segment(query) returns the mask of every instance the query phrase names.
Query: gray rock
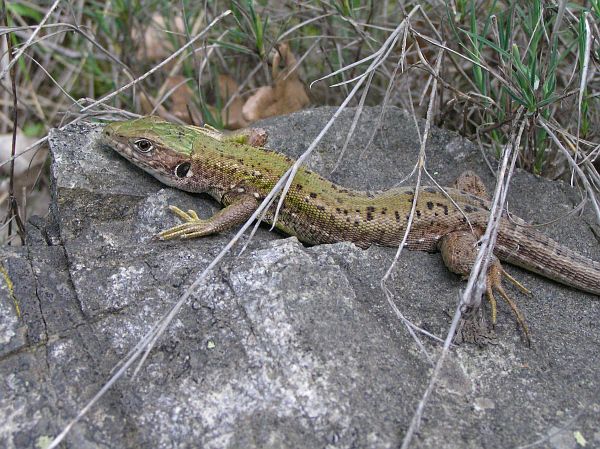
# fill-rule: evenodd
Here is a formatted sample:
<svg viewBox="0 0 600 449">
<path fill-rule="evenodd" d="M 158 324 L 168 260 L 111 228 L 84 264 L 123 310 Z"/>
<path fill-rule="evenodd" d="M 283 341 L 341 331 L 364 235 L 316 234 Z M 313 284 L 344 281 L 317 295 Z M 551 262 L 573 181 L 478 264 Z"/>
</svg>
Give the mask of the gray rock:
<svg viewBox="0 0 600 449">
<path fill-rule="evenodd" d="M 272 448 L 398 448 L 433 368 L 388 306 L 379 284 L 394 256 L 395 248 L 359 249 L 347 243 L 311 247 L 261 228 L 244 254 L 227 256 L 176 318 L 149 357 L 138 378 L 124 377 L 69 434 L 66 446 L 76 448 L 120 447 L 191 448 L 257 447 Z M 177 222 L 166 209 L 168 203 L 195 210 L 207 217 L 220 207 L 209 199 L 166 188 L 96 142 L 100 126 L 83 124 L 52 132 L 53 213 L 47 223 L 33 222 L 29 247 L 2 250 L 4 275 L 0 290 L 0 447 L 43 447 L 105 383 L 112 368 L 168 309 L 231 237 L 234 231 L 189 242 L 156 242 L 151 235 Z M 600 308 L 598 299 L 514 268 L 508 268 L 535 293 L 527 298 L 510 288 L 530 326 L 534 345 L 527 348 L 507 305 L 501 302 L 495 344 L 482 348 L 466 344 L 452 350 L 412 448 L 511 448 L 546 438 L 544 443 L 567 448 L 579 433 L 590 447 L 599 447 L 600 332 L 596 329 Z M 348 187 L 376 189 L 392 186 L 410 173 L 418 155 L 418 138 L 413 119 L 398 109 L 389 109 L 371 148 L 366 148 L 380 110 L 367 108 L 339 167 L 333 173 L 354 111 L 346 111 L 314 153 L 310 166 Z M 415 324 L 442 338 L 447 331 L 462 282 L 444 268 L 439 255 L 404 251 L 389 285 L 398 309 Z M 571 188 L 518 172 L 511 187 L 510 210 L 529 220 L 543 223 L 572 209 L 578 198 Z M 433 129 L 428 148 L 428 170 L 439 183 L 448 184 L 464 169 L 478 170 L 491 187 L 493 181 L 474 146 L 451 133 Z M 261 125 L 270 132 L 269 146 L 298 157 L 334 111 L 324 107 L 266 121 Z M 592 231 L 593 216 L 561 219 L 543 231 L 598 261 L 600 246 Z M 441 345 L 422 336 L 428 355 L 436 357 Z"/>
</svg>

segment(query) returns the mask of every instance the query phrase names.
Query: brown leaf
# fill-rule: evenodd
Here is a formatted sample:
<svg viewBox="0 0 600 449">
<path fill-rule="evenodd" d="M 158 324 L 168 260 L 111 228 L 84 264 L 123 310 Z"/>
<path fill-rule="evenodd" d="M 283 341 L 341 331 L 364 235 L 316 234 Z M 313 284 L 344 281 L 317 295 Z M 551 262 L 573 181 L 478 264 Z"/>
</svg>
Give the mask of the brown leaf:
<svg viewBox="0 0 600 449">
<path fill-rule="evenodd" d="M 279 44 L 278 51 L 275 49 L 272 59 L 272 74 L 274 81 L 274 85 L 260 87 L 245 103 L 242 110 L 244 119 L 250 123 L 263 118 L 290 113 L 299 110 L 308 105 L 310 101 L 304 88 L 304 84 L 299 79 L 295 66 L 297 61 L 287 44 Z M 282 58 L 284 62 L 284 69 L 280 71 L 279 65 Z"/>
<path fill-rule="evenodd" d="M 191 124 L 201 123 L 201 115 L 192 101 L 194 94 L 187 84 L 187 78 L 178 75 L 168 77 L 160 88 L 157 95 L 163 100 L 163 103 L 157 105 L 157 100 L 152 96 L 146 95 L 143 91 L 139 97 L 141 110 L 144 115 L 156 115 L 168 120 L 173 120 L 173 118 L 177 118 L 186 123 Z M 165 100 L 168 106 L 163 105 Z M 167 93 L 169 96 L 164 98 Z"/>
<path fill-rule="evenodd" d="M 17 131 L 15 153 L 18 157 L 15 158 L 15 168 L 14 172 L 17 177 L 22 175 L 31 170 L 33 171 L 44 163 L 47 153 L 45 149 L 41 149 L 31 150 L 25 153 L 21 154 L 26 148 L 38 140 L 33 137 L 28 137 L 21 133 L 21 131 Z M 11 157 L 12 141 L 12 132 L 5 134 L 0 134 L 0 160 L 5 161 Z M 8 175 L 10 168 L 10 164 L 4 164 L 0 170 L 1 173 Z"/>
<path fill-rule="evenodd" d="M 175 89 L 170 96 L 170 105 L 169 109 L 170 113 L 184 122 L 189 124 L 200 123 L 201 115 L 197 109 L 193 101 L 194 93 L 188 85 L 185 77 L 178 75 L 168 77 L 160 91 L 168 92 Z"/>
<path fill-rule="evenodd" d="M 154 111 L 155 98 L 140 95 L 140 105 L 143 113 L 157 115 L 168 120 L 176 117 L 186 123 L 191 124 L 203 123 L 202 115 L 193 101 L 195 95 L 183 76 L 176 75 L 168 78 L 158 91 L 161 96 L 170 91 L 168 108 L 160 104 Z M 217 79 L 217 88 L 220 101 L 223 106 L 229 105 L 220 111 L 216 107 L 209 105 L 208 107 L 211 114 L 216 115 L 220 114 L 222 122 L 227 129 L 239 129 L 249 125 L 242 116 L 243 101 L 237 92 L 238 84 L 231 76 L 220 74 Z"/>
<path fill-rule="evenodd" d="M 154 13 L 152 17 L 149 26 L 145 29 L 142 37 L 141 32 L 135 27 L 132 32 L 132 42 L 138 42 L 142 39 L 143 45 L 139 47 L 136 56 L 138 60 L 143 60 L 147 62 L 154 62 L 162 60 L 168 57 L 173 51 L 172 46 L 172 42 L 167 35 L 168 32 L 184 34 L 185 28 L 182 17 L 176 16 L 167 24 L 164 17 L 158 13 Z"/>
<path fill-rule="evenodd" d="M 242 116 L 242 110 L 244 103 L 238 93 L 238 83 L 229 75 L 220 74 L 218 77 L 218 85 L 219 93 L 223 106 L 227 105 L 229 102 L 229 106 L 221 110 L 221 118 L 225 128 L 230 129 L 237 129 L 245 127 L 249 124 Z"/>
</svg>

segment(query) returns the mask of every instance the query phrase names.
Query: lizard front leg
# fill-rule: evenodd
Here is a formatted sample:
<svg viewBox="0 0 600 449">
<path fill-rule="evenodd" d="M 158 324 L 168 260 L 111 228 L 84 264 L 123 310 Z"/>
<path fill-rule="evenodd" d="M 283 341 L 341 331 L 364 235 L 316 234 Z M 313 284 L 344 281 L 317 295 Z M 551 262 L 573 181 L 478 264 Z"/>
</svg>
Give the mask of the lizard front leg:
<svg viewBox="0 0 600 449">
<path fill-rule="evenodd" d="M 224 231 L 243 223 L 252 215 L 258 206 L 258 200 L 252 195 L 235 193 L 237 194 L 225 194 L 222 200 L 225 205 L 225 207 L 206 220 L 199 218 L 196 212 L 192 210 L 184 211 L 175 206 L 169 206 L 169 209 L 181 219 L 183 223 L 161 232 L 156 236 L 161 240 L 166 240 L 177 238 L 188 239 L 205 236 Z"/>
</svg>

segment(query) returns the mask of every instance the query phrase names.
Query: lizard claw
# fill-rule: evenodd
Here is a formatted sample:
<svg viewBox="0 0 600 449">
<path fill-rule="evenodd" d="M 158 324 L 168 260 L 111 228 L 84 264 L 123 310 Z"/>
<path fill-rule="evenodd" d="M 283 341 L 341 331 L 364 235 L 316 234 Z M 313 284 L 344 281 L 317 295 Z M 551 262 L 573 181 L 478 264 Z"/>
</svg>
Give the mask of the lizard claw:
<svg viewBox="0 0 600 449">
<path fill-rule="evenodd" d="M 492 308 L 492 324 L 495 326 L 497 314 L 497 302 L 494 294 L 494 290 L 498 292 L 503 299 L 507 302 L 513 312 L 518 323 L 522 329 L 528 346 L 532 345 L 531 344 L 528 327 L 524 316 L 517 306 L 515 301 L 507 294 L 502 285 L 502 278 L 505 277 L 524 293 L 531 294 L 531 292 L 512 276 L 504 270 L 497 258 L 490 267 L 487 275 L 486 296 Z"/>
<path fill-rule="evenodd" d="M 175 206 L 169 205 L 169 210 L 180 218 L 184 222 L 181 224 L 170 228 L 158 233 L 155 237 L 160 240 L 170 240 L 178 237 L 183 239 L 192 238 L 205 235 L 206 225 L 206 221 L 199 218 L 197 213 L 193 210 L 189 210 L 186 212 Z"/>
</svg>

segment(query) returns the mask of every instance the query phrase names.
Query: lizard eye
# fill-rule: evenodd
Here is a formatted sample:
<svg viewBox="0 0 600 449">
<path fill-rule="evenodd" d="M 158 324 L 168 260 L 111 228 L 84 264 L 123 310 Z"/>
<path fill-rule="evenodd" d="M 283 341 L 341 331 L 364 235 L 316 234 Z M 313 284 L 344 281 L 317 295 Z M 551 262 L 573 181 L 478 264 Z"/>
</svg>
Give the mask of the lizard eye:
<svg viewBox="0 0 600 449">
<path fill-rule="evenodd" d="M 151 151 L 154 147 L 154 146 L 151 141 L 150 141 L 146 139 L 139 139 L 133 142 L 137 150 L 143 153 L 147 153 Z"/>
<path fill-rule="evenodd" d="M 175 167 L 175 174 L 178 178 L 182 178 L 186 176 L 188 174 L 191 164 L 188 162 L 183 162 Z"/>
</svg>

